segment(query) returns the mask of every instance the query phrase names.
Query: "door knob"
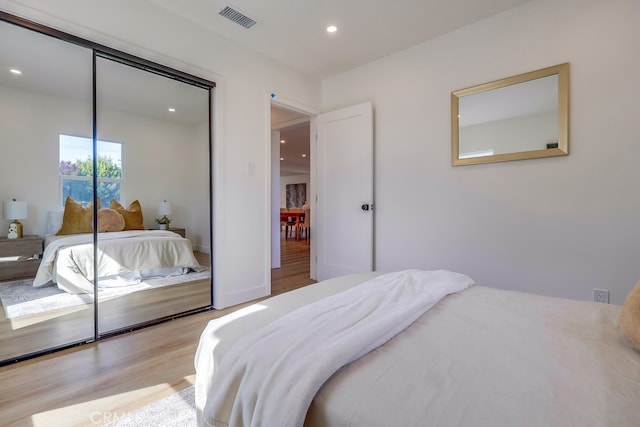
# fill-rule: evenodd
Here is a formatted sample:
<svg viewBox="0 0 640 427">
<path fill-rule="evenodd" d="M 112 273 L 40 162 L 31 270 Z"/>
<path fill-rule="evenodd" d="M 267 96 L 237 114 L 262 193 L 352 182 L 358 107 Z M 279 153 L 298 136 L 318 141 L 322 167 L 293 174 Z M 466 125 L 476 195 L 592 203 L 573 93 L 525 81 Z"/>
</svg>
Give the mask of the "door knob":
<svg viewBox="0 0 640 427">
<path fill-rule="evenodd" d="M 364 211 L 368 211 L 369 209 L 369 204 L 362 204 L 361 209 Z"/>
</svg>

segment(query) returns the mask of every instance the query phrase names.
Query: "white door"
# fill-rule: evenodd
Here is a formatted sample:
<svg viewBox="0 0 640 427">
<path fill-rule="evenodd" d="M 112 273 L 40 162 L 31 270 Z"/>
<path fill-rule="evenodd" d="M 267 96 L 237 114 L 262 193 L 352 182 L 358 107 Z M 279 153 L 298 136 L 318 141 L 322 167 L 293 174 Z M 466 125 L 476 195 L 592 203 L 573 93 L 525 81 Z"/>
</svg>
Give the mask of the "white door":
<svg viewBox="0 0 640 427">
<path fill-rule="evenodd" d="M 373 270 L 373 140 L 372 107 L 371 103 L 366 103 L 319 115 L 317 122 L 317 177 L 316 230 L 317 280 L 323 280 L 342 275 Z"/>
</svg>

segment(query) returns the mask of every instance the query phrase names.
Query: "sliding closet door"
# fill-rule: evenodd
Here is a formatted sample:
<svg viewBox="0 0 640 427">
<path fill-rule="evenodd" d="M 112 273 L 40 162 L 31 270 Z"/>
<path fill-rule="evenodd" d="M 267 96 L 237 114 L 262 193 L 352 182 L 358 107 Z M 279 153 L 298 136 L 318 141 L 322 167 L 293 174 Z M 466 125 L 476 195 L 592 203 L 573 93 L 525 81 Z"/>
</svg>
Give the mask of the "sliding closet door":
<svg viewBox="0 0 640 427">
<path fill-rule="evenodd" d="M 210 90 L 134 66 L 128 62 L 98 55 L 96 61 L 97 196 L 101 205 L 97 222 L 98 229 L 95 276 L 98 299 L 98 326 L 100 335 L 204 307 L 211 304 L 210 240 Z"/>
<path fill-rule="evenodd" d="M 0 21 L 0 189 L 0 198 L 6 208 L 1 210 L 0 223 L 0 295 L 2 306 L 0 317 L 0 361 L 7 361 L 38 352 L 92 339 L 94 335 L 93 301 L 90 294 L 69 293 L 52 281 L 58 272 L 51 264 L 52 258 L 41 259 L 44 245 L 56 245 L 66 236 L 55 236 L 61 227 L 62 211 L 66 195 L 79 196 L 77 210 L 84 210 L 93 198 L 90 174 L 82 167 L 92 163 L 93 104 L 92 87 L 92 50 L 3 21 Z M 22 237 L 7 239 L 9 223 L 17 219 L 22 225 Z M 70 231 L 85 239 L 90 251 L 93 247 L 92 229 Z M 64 274 L 59 274 L 58 283 L 63 282 Z"/>
</svg>

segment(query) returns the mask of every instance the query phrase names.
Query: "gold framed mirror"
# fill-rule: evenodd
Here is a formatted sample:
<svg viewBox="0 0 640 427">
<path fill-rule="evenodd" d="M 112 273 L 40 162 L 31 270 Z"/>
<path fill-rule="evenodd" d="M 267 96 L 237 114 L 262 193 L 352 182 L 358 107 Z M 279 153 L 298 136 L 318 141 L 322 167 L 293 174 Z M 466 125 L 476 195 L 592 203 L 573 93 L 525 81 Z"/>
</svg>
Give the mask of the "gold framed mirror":
<svg viewBox="0 0 640 427">
<path fill-rule="evenodd" d="M 451 146 L 453 166 L 561 156 L 569 155 L 568 126 L 569 118 L 569 63 L 554 66 L 455 91 L 451 95 Z"/>
</svg>

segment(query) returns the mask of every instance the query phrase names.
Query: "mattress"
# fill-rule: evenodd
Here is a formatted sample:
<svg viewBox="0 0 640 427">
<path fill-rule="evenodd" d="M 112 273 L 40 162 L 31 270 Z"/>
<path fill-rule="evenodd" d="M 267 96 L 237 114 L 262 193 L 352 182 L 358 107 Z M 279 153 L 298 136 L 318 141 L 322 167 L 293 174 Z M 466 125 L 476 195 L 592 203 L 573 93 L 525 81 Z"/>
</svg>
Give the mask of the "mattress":
<svg viewBox="0 0 640 427">
<path fill-rule="evenodd" d="M 640 426 L 640 354 L 624 336 L 617 326 L 619 306 L 520 293 L 476 285 L 462 292 L 448 296 L 390 341 L 334 373 L 319 390 L 308 409 L 305 426 L 367 426 L 412 425 L 457 426 L 466 425 L 489 426 L 587 426 Z M 245 335 L 302 306 L 323 297 L 339 292 L 373 277 L 375 272 L 328 280 L 263 301 L 211 322 L 203 332 L 196 357 L 196 403 L 199 425 L 208 425 L 202 416 L 208 386 L 216 373 L 216 368 L 235 342 Z M 269 420 L 255 420 L 257 425 L 269 425 Z M 287 411 L 287 401 L 282 401 L 282 410 Z"/>
</svg>

